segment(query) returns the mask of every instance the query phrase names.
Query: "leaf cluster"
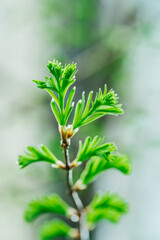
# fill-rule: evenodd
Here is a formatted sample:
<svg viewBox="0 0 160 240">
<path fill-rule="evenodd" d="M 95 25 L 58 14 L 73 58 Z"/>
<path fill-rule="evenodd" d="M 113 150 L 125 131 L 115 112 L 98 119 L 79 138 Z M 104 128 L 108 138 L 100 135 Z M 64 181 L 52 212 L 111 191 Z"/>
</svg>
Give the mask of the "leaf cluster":
<svg viewBox="0 0 160 240">
<path fill-rule="evenodd" d="M 80 189 L 84 189 L 88 186 L 87 185 L 93 182 L 99 174 L 106 170 L 113 168 L 118 170 L 122 172 L 124 174 L 129 174 L 131 169 L 131 165 L 130 162 L 126 156 L 118 153 L 113 153 L 115 154 L 108 154 L 103 158 L 97 157 L 93 157 L 87 164 L 85 168 L 85 169 L 80 176 L 80 177 L 76 184 L 79 190 Z"/>
<path fill-rule="evenodd" d="M 38 88 L 42 89 L 46 89 L 52 97 L 51 106 L 52 110 L 59 125 L 64 126 L 66 125 L 74 106 L 73 98 L 75 94 L 75 87 L 70 90 L 67 100 L 65 102 L 65 97 L 68 89 L 75 81 L 75 75 L 77 71 L 76 68 L 76 64 L 74 63 L 63 66 L 57 61 L 53 59 L 53 62 L 49 62 L 47 66 L 49 70 L 53 77 L 45 77 L 45 81 L 33 80 L 37 85 Z M 93 93 L 91 90 L 86 101 L 85 96 L 85 92 L 82 93 L 82 99 L 80 99 L 76 105 L 76 107 L 72 124 L 73 126 L 73 130 L 78 128 L 91 122 L 105 115 L 115 115 L 122 114 L 123 112 L 121 104 L 118 104 L 118 98 L 112 89 L 107 92 L 107 85 L 104 86 L 104 92 L 100 88 L 93 101 Z"/>
<path fill-rule="evenodd" d="M 128 204 L 122 199 L 124 198 L 119 197 L 118 194 L 110 194 L 108 191 L 107 193 L 103 195 L 99 194 L 96 194 L 94 198 L 90 204 L 87 209 L 87 222 L 90 228 L 93 228 L 99 221 L 104 219 L 108 220 L 112 222 L 118 222 L 123 214 L 127 213 L 128 209 Z"/>
<path fill-rule="evenodd" d="M 56 220 L 49 221 L 45 223 L 42 227 L 40 231 L 40 238 L 44 240 L 50 240 L 56 238 L 56 239 L 58 238 L 65 239 L 69 237 L 73 239 L 73 238 L 75 239 L 76 238 L 78 234 L 76 230 L 70 227 L 68 224 L 64 223 L 64 221 L 56 219 Z"/>
<path fill-rule="evenodd" d="M 58 123 L 63 126 L 65 126 L 70 115 L 74 105 L 72 101 L 73 98 L 75 93 L 75 88 L 74 88 L 70 91 L 66 106 L 64 106 L 65 102 L 65 98 L 68 88 L 75 82 L 76 66 L 74 63 L 66 65 L 63 67 L 58 61 L 54 60 L 52 61 L 54 62 L 48 62 L 47 66 L 49 70 L 52 75 L 52 77 L 45 77 L 45 81 L 33 80 L 37 85 L 37 87 L 42 89 L 46 89 L 52 97 L 53 98 L 51 102 L 51 107 Z"/>
<path fill-rule="evenodd" d="M 24 214 L 25 220 L 28 222 L 32 222 L 37 218 L 44 214 L 48 213 L 49 214 L 56 214 L 64 216 L 70 219 L 73 215 L 77 214 L 76 210 L 70 206 L 59 196 L 55 194 L 51 194 L 31 201 L 28 205 Z M 64 221 L 56 219 L 44 223 L 40 229 L 40 238 L 43 240 L 48 240 L 53 239 L 59 237 L 67 237 L 74 238 L 78 234 L 76 229 L 71 228 L 68 224 L 64 223 Z"/>
<path fill-rule="evenodd" d="M 98 138 L 100 137 L 96 136 L 92 139 L 91 137 L 87 137 L 84 142 L 84 145 L 80 139 L 79 144 L 79 148 L 78 153 L 76 157 L 76 161 L 78 162 L 82 162 L 88 160 L 90 158 L 95 156 L 104 157 L 111 152 L 116 151 L 116 147 L 114 143 L 108 143 L 102 144 L 103 140 L 103 138 Z"/>
<path fill-rule="evenodd" d="M 37 148 L 32 146 L 28 146 L 27 149 L 27 150 L 24 155 L 19 155 L 18 164 L 19 164 L 21 168 L 23 168 L 31 164 L 32 163 L 38 162 L 42 161 L 52 163 L 50 164 L 55 164 L 58 159 L 55 156 L 49 149 L 48 147 L 44 145 L 41 145 Z"/>
<path fill-rule="evenodd" d="M 45 196 L 41 198 L 33 200 L 29 203 L 25 212 L 25 217 L 26 221 L 31 222 L 33 221 L 42 214 L 47 213 L 51 213 L 63 215 L 69 217 L 70 217 L 71 214 L 74 213 L 74 209 L 72 208 L 56 194 L 52 194 L 52 195 Z"/>
<path fill-rule="evenodd" d="M 105 115 L 116 115 L 121 114 L 123 113 L 122 106 L 121 104 L 118 104 L 118 98 L 117 96 L 112 89 L 107 92 L 107 85 L 105 85 L 104 88 L 104 93 L 100 88 L 98 94 L 97 92 L 94 101 L 93 98 L 93 92 L 91 91 L 88 96 L 87 101 L 85 99 L 85 92 L 82 93 L 82 99 L 79 100 L 76 106 L 76 108 L 73 121 L 73 128 L 75 129 L 92 122 L 93 121 Z"/>
</svg>

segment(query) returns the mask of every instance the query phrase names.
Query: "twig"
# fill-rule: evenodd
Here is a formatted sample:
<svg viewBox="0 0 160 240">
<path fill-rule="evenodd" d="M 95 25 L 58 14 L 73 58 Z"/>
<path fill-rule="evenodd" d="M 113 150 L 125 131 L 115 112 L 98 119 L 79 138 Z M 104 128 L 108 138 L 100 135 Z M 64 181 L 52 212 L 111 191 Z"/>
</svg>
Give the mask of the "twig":
<svg viewBox="0 0 160 240">
<path fill-rule="evenodd" d="M 69 150 L 69 149 L 67 146 L 65 149 L 64 147 L 65 160 L 66 164 L 67 176 L 67 184 L 70 196 L 71 196 L 73 203 L 77 210 L 79 219 L 78 222 L 79 236 L 79 240 L 89 240 L 89 233 L 84 220 L 85 220 L 85 216 L 84 207 L 82 202 L 78 195 L 77 191 L 73 191 L 72 187 L 73 185 L 73 176 L 72 169 L 70 167 Z"/>
</svg>

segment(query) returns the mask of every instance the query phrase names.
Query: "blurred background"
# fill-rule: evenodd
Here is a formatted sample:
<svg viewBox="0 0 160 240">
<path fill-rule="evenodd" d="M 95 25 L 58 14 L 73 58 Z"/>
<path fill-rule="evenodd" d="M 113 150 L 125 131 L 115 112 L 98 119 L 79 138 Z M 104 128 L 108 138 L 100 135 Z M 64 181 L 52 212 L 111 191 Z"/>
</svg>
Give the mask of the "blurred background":
<svg viewBox="0 0 160 240">
<path fill-rule="evenodd" d="M 59 136 L 56 123 L 49 106 L 50 98 L 45 91 L 38 90 L 31 79 L 43 80 L 48 73 L 46 65 L 49 60 L 57 59 L 63 63 L 75 61 L 78 65 L 78 70 L 76 84 L 77 88 L 76 101 L 80 98 L 83 89 L 87 93 L 91 90 L 96 91 L 106 83 L 109 88 L 113 87 L 118 94 L 126 114 L 119 117 L 106 117 L 88 126 L 82 128 L 81 132 L 76 135 L 72 142 L 72 150 L 78 148 L 78 139 L 84 139 L 86 135 L 105 135 L 106 141 L 114 141 L 118 147 L 119 151 L 128 155 L 132 162 L 132 175 L 124 176 L 120 173 L 113 170 L 103 173 L 96 183 L 90 187 L 89 194 L 85 192 L 80 196 L 87 205 L 96 190 L 117 192 L 125 198 L 130 204 L 130 212 L 117 225 L 106 222 L 101 223 L 91 236 L 91 240 L 160 240 L 160 147 L 160 115 L 159 111 L 160 69 L 160 2 L 156 0 L 115 0 L 30 0 L 26 1 L 14 0 L 2 0 L 0 11 L 0 84 L 0 203 L 0 239 L 11 240 L 33 240 L 38 239 L 37 231 L 39 225 L 44 219 L 42 218 L 31 225 L 24 222 L 23 217 L 23 212 L 27 202 L 36 197 L 51 192 L 64 193 L 64 197 L 69 201 L 64 183 L 65 179 L 62 173 L 58 173 L 45 164 L 35 164 L 21 171 L 16 164 L 18 154 L 22 154 L 27 145 L 37 145 L 43 143 L 56 150 L 58 155 L 62 156 L 62 151 L 59 146 Z M 73 155 L 77 153 L 72 151 Z"/>
</svg>

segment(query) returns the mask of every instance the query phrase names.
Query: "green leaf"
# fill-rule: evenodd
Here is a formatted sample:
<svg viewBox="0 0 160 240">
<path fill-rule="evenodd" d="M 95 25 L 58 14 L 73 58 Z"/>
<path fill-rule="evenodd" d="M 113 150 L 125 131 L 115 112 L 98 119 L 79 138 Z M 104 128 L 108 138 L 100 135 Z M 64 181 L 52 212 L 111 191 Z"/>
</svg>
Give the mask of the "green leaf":
<svg viewBox="0 0 160 240">
<path fill-rule="evenodd" d="M 63 73 L 62 78 L 67 79 L 70 81 L 74 78 L 77 71 L 76 68 L 76 63 L 71 62 L 73 63 L 66 65 L 65 65 Z"/>
<path fill-rule="evenodd" d="M 72 64 L 65 65 L 64 70 L 63 68 L 63 72 L 60 82 L 60 91 L 63 97 L 64 100 L 65 96 L 65 95 L 68 89 L 75 81 L 75 75 L 77 71 L 76 70 L 76 64 L 74 63 L 70 63 Z"/>
<path fill-rule="evenodd" d="M 46 89 L 47 91 L 53 99 L 53 101 L 54 99 L 56 103 L 59 109 L 60 109 L 60 104 L 59 100 L 55 95 L 50 89 Z"/>
<path fill-rule="evenodd" d="M 70 81 L 67 79 L 62 78 L 61 80 L 62 82 L 61 88 L 62 90 L 63 96 L 65 96 L 65 92 L 66 94 L 68 88 L 76 81 L 74 80 Z"/>
<path fill-rule="evenodd" d="M 61 63 L 60 63 L 54 59 L 53 62 L 49 61 L 47 66 L 50 72 L 54 77 L 57 82 L 59 82 L 60 79 L 62 75 L 64 70 L 63 71 L 63 66 L 61 66 Z"/>
<path fill-rule="evenodd" d="M 33 163 L 41 161 L 48 162 L 54 164 L 55 164 L 58 159 L 55 157 L 53 153 L 49 150 L 47 146 L 43 145 L 42 145 L 37 148 L 32 146 L 28 146 L 27 149 L 27 150 L 24 155 L 19 155 L 18 164 L 19 164 L 21 168 L 23 168 Z"/>
<path fill-rule="evenodd" d="M 74 104 L 74 102 L 72 102 L 73 98 L 74 97 L 76 88 L 74 86 L 73 90 L 72 88 L 69 94 L 65 108 L 64 115 L 65 121 L 64 119 L 64 124 L 66 124 L 68 119 L 70 115 L 72 110 L 73 110 Z"/>
<path fill-rule="evenodd" d="M 112 154 L 107 156 L 108 168 L 115 168 L 119 170 L 123 173 L 125 174 L 129 174 L 131 171 L 131 163 L 128 158 L 124 155 L 117 153 L 116 154 Z"/>
<path fill-rule="evenodd" d="M 91 228 L 95 227 L 95 226 L 99 221 L 104 220 L 108 220 L 114 222 L 118 222 L 120 219 L 122 215 L 128 212 L 128 204 L 117 194 L 111 194 L 108 192 L 104 195 L 96 194 L 96 195 L 90 204 L 87 208 L 87 218 L 88 226 Z"/>
<path fill-rule="evenodd" d="M 70 63 L 72 64 L 65 65 L 64 70 L 62 76 L 60 85 L 64 96 L 65 96 L 65 94 L 67 90 L 75 81 L 75 75 L 77 71 L 76 70 L 76 64 L 74 63 Z"/>
<path fill-rule="evenodd" d="M 82 144 L 81 140 L 79 143 L 79 148 L 76 159 L 77 162 L 81 162 L 86 160 L 92 157 L 97 156 L 103 157 L 105 153 L 106 154 L 115 151 L 116 151 L 116 146 L 112 143 L 101 144 L 103 140 L 103 138 L 98 138 L 98 136 L 97 136 L 93 138 L 93 141 L 90 136 L 86 138 L 84 144 Z"/>
<path fill-rule="evenodd" d="M 61 126 L 61 119 L 59 110 L 54 100 L 52 100 L 51 103 L 51 107 L 55 117 L 59 125 L 60 124 Z"/>
<path fill-rule="evenodd" d="M 121 107 L 120 109 L 121 105 L 119 105 L 120 107 L 118 107 L 118 104 L 117 107 L 111 106 L 101 106 L 97 108 L 96 113 L 102 114 L 103 112 L 103 114 L 106 113 L 109 115 L 113 115 L 117 116 L 119 114 L 123 113 L 121 109 Z"/>
<path fill-rule="evenodd" d="M 94 115 L 86 119 L 83 123 L 83 125 L 85 125 L 94 121 L 98 119 L 104 115 L 103 113 L 99 113 L 99 114 Z M 112 115 L 113 115 L 113 114 L 112 113 Z"/>
<path fill-rule="evenodd" d="M 92 98 L 93 92 L 90 92 L 85 107 L 84 106 L 80 109 L 82 110 L 77 117 L 75 122 L 75 117 L 73 123 L 73 128 L 75 129 L 87 124 L 105 115 L 116 115 L 124 113 L 121 107 L 123 105 L 119 104 L 118 103 L 118 98 L 117 96 L 112 89 L 107 93 L 107 87 L 105 84 L 104 90 L 103 94 L 101 89 L 100 88 L 98 93 L 96 93 L 96 96 L 93 102 Z M 82 97 L 82 102 L 85 103 L 85 99 L 83 94 Z"/>
<path fill-rule="evenodd" d="M 61 220 L 52 220 L 47 222 L 41 227 L 40 232 L 40 239 L 43 240 L 50 240 L 59 238 L 64 239 L 68 238 L 68 237 L 72 239 L 77 237 L 76 236 L 78 235 L 78 231 L 77 230 L 72 228 Z"/>
<path fill-rule="evenodd" d="M 116 193 L 112 194 L 109 192 L 107 192 L 107 193 L 103 195 L 98 193 L 96 195 L 88 207 L 94 209 L 94 210 L 101 209 L 105 209 L 109 207 L 117 210 L 118 211 L 125 213 L 128 211 L 128 204 L 124 201 L 125 200 Z"/>
<path fill-rule="evenodd" d="M 121 172 L 125 174 L 129 174 L 131 169 L 130 163 L 127 157 L 123 155 L 117 153 L 112 155 L 108 154 L 104 157 L 106 158 L 95 157 L 90 160 L 87 164 L 85 169 L 82 173 L 79 179 L 76 184 L 77 187 L 81 189 L 85 189 L 87 185 L 94 181 L 97 176 L 102 172 L 108 169 L 113 168 L 120 170 Z"/>
<path fill-rule="evenodd" d="M 108 207 L 108 208 L 104 210 L 105 209 L 99 209 L 90 213 L 89 215 L 88 213 L 87 220 L 88 224 L 87 224 L 89 229 L 91 230 L 96 226 L 99 221 L 104 220 L 108 220 L 114 223 L 120 222 L 119 221 L 122 214 L 118 211 L 114 209 Z"/>
<path fill-rule="evenodd" d="M 36 83 L 38 88 L 43 89 L 49 89 L 53 91 L 58 93 L 58 88 L 56 83 L 54 79 L 50 77 L 51 78 L 45 77 L 45 81 L 34 80 L 32 81 Z"/>
<path fill-rule="evenodd" d="M 82 115 L 84 110 L 85 104 L 85 92 L 83 90 L 82 95 L 82 102 L 81 109 L 80 112 L 81 110 L 80 114 Z"/>
<path fill-rule="evenodd" d="M 57 195 L 55 194 L 51 194 L 53 195 L 45 196 L 44 197 L 34 200 L 33 200 L 29 203 L 25 212 L 25 217 L 26 221 L 30 222 L 34 221 L 37 217 L 45 213 L 55 213 L 69 217 L 76 211 L 71 207 Z"/>
<path fill-rule="evenodd" d="M 85 118 L 89 110 L 92 99 L 93 91 L 91 91 L 88 96 L 87 102 L 83 113 L 82 118 Z"/>
<path fill-rule="evenodd" d="M 76 106 L 74 117 L 73 121 L 73 125 L 74 127 L 79 120 L 81 112 L 82 100 L 79 100 Z M 76 129 L 75 127 L 74 129 Z"/>
</svg>

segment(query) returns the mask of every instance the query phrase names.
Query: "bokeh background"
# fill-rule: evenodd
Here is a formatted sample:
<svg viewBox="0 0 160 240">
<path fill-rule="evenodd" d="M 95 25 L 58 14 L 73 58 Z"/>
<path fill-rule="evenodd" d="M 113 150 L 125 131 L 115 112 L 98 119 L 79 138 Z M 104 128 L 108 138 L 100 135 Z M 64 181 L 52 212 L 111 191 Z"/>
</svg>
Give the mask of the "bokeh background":
<svg viewBox="0 0 160 240">
<path fill-rule="evenodd" d="M 120 151 L 127 154 L 132 162 L 132 173 L 129 177 L 115 171 L 109 171 L 103 174 L 95 184 L 90 186 L 89 194 L 84 192 L 81 197 L 85 203 L 89 202 L 96 190 L 117 192 L 126 198 L 130 204 L 130 213 L 124 217 L 118 225 L 104 222 L 92 233 L 91 240 L 160 240 L 160 234 L 160 140 L 160 112 L 159 108 L 160 98 L 160 2 L 156 0 L 71 0 L 30 0 L 26 1 L 14 0 L 1 0 L 0 15 L 0 120 L 0 239 L 11 240 L 33 240 L 38 239 L 37 233 L 39 225 L 44 219 L 42 218 L 31 225 L 24 222 L 23 217 L 23 212 L 27 202 L 33 198 L 53 191 L 66 194 L 66 188 L 63 174 L 59 174 L 48 166 L 44 164 L 37 164 L 20 171 L 16 163 L 18 154 L 21 154 L 27 145 L 37 145 L 43 143 L 48 145 L 57 151 L 58 155 L 62 154 L 59 144 L 59 137 L 56 123 L 49 107 L 50 98 L 45 92 L 36 88 L 31 80 L 34 79 L 43 80 L 44 76 L 48 74 L 46 66 L 48 60 L 57 59 L 63 63 L 75 61 L 78 65 L 77 83 L 77 101 L 80 97 L 82 89 L 87 93 L 91 90 L 96 91 L 107 82 L 109 88 L 113 87 L 118 94 L 125 110 L 125 115 L 118 117 L 106 117 L 89 126 L 82 128 L 81 133 L 77 134 L 73 141 L 72 149 L 76 149 L 79 138 L 83 139 L 87 135 L 105 135 L 107 141 L 114 141 Z"/>
</svg>

